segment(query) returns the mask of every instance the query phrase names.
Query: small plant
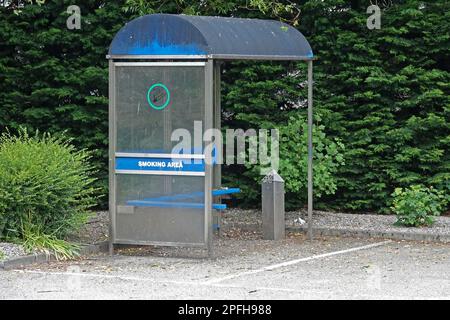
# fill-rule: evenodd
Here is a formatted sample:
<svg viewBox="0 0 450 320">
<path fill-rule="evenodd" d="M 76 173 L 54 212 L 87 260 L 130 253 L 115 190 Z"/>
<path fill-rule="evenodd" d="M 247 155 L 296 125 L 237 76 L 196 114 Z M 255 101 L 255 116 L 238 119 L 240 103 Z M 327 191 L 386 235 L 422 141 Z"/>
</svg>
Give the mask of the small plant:
<svg viewBox="0 0 450 320">
<path fill-rule="evenodd" d="M 0 248 L 0 261 L 5 259 L 6 256 L 2 250 Z"/>
<path fill-rule="evenodd" d="M 445 208 L 447 203 L 447 199 L 444 192 L 436 190 L 432 187 L 428 188 L 421 185 L 414 185 L 409 188 L 396 188 L 393 194 L 393 201 L 391 209 L 397 216 L 396 225 L 401 225 L 410 227 L 427 226 L 434 224 L 434 217 L 439 215 Z"/>
<path fill-rule="evenodd" d="M 68 258 L 73 257 L 76 247 L 62 240 L 71 233 L 79 229 L 87 220 L 90 214 L 89 210 L 96 202 L 92 164 L 89 164 L 90 154 L 84 150 L 78 151 L 70 144 L 70 140 L 60 137 L 54 137 L 49 134 L 41 134 L 30 135 L 23 128 L 16 137 L 6 132 L 0 136 L 0 238 L 23 242 L 24 247 L 29 251 L 33 249 L 48 250 L 60 258 Z"/>
<path fill-rule="evenodd" d="M 308 161 L 307 157 L 308 153 L 307 144 L 307 122 L 305 118 L 297 115 L 291 117 L 289 123 L 283 126 L 279 127 L 280 135 L 279 153 L 280 155 L 278 171 L 285 181 L 285 188 L 288 196 L 287 207 L 292 208 L 303 206 L 307 198 L 307 175 Z M 314 166 L 314 196 L 317 198 L 335 193 L 337 189 L 337 179 L 336 174 L 339 168 L 345 163 L 343 155 L 345 147 L 339 139 L 332 139 L 326 136 L 324 125 L 316 125 L 313 130 Z M 260 166 L 247 164 L 247 167 L 255 182 L 259 183 L 261 178 L 260 173 Z"/>
</svg>

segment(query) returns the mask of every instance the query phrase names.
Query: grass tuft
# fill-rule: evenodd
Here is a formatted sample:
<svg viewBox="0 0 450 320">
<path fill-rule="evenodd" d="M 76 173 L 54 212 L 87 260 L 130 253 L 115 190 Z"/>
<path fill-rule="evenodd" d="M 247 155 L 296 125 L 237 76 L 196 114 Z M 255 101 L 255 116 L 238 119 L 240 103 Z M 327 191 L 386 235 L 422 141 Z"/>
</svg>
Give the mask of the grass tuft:
<svg viewBox="0 0 450 320">
<path fill-rule="evenodd" d="M 23 247 L 26 252 L 31 253 L 35 251 L 43 252 L 49 255 L 53 254 L 57 260 L 64 260 L 73 259 L 79 256 L 79 251 L 80 247 L 77 245 L 58 238 L 55 235 L 43 233 L 41 226 L 34 225 L 29 223 L 23 223 L 22 228 L 22 239 L 21 243 Z"/>
</svg>

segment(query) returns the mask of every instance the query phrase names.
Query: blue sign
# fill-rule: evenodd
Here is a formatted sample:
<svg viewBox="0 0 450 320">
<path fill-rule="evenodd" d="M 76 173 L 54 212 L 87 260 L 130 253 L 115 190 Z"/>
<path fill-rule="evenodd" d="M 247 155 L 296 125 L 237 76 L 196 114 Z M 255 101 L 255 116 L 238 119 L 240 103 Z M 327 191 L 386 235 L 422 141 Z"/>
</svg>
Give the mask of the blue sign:
<svg viewBox="0 0 450 320">
<path fill-rule="evenodd" d="M 156 171 L 179 172 L 205 172 L 205 167 L 204 160 L 194 159 L 183 159 L 161 158 L 154 158 L 132 157 L 116 157 L 116 170 L 137 171 Z"/>
</svg>

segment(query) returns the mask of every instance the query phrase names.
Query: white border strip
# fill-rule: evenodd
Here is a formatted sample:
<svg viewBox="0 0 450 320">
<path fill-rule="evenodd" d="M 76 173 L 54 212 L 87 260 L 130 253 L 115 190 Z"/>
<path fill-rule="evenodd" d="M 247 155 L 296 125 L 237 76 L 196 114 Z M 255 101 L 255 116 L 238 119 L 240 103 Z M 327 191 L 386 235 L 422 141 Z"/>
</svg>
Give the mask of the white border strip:
<svg viewBox="0 0 450 320">
<path fill-rule="evenodd" d="M 154 153 L 156 154 L 148 153 L 132 153 L 116 152 L 114 157 L 119 157 L 140 158 L 160 158 L 181 159 L 205 159 L 205 155 L 203 154 L 172 154 Z"/>
<path fill-rule="evenodd" d="M 167 67 L 176 66 L 174 67 L 181 66 L 185 66 L 190 67 L 188 66 L 197 67 L 203 67 L 205 66 L 205 62 L 116 62 L 113 64 L 117 67 L 141 67 L 148 66 Z"/>
<path fill-rule="evenodd" d="M 177 171 L 164 171 L 136 170 L 115 170 L 116 175 L 117 174 L 129 174 L 150 175 L 162 175 L 183 176 L 205 176 L 205 172 L 193 172 L 185 171 L 187 172 Z"/>
<path fill-rule="evenodd" d="M 110 54 L 106 55 L 106 59 L 114 59 L 137 60 L 141 59 L 150 60 L 174 60 L 178 59 L 183 60 L 196 60 L 200 59 L 204 60 L 208 58 L 210 56 L 206 55 L 108 55 Z"/>
</svg>

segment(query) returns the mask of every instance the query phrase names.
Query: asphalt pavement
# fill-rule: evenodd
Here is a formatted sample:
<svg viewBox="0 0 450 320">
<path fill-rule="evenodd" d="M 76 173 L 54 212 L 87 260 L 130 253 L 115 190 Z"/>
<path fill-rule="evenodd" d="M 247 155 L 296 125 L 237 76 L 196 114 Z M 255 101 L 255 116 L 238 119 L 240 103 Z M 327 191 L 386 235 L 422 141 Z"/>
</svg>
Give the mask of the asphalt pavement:
<svg viewBox="0 0 450 320">
<path fill-rule="evenodd" d="M 0 271 L 0 299 L 450 299 L 450 245 L 446 244 L 370 239 L 323 237 L 310 241 L 301 234 L 291 234 L 288 239 L 281 241 L 264 241 L 255 236 L 239 239 L 225 237 L 215 241 L 213 258 L 208 258 L 204 250 L 194 249 L 141 247 L 137 248 L 122 248 L 112 257 L 106 254 L 92 255 L 75 261 L 53 262 L 14 270 Z"/>
</svg>

